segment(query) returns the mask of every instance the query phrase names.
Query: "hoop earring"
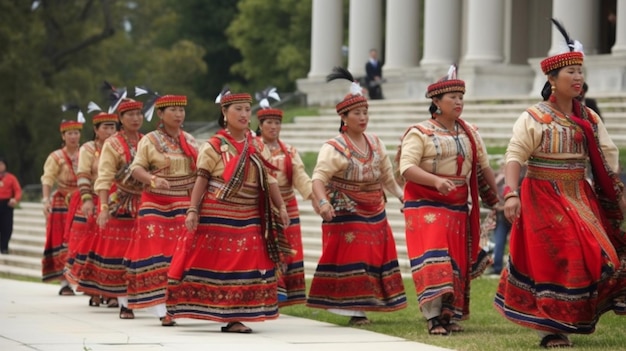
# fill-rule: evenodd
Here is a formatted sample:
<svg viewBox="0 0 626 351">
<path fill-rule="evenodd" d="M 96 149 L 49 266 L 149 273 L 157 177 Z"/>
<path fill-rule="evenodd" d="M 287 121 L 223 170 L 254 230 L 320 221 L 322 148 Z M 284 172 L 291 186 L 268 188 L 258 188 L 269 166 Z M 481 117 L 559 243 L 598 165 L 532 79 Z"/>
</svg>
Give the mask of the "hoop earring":
<svg viewBox="0 0 626 351">
<path fill-rule="evenodd" d="M 552 103 L 556 103 L 556 98 L 555 93 L 556 87 L 553 85 L 551 85 L 551 94 L 549 98 L 549 101 Z"/>
</svg>

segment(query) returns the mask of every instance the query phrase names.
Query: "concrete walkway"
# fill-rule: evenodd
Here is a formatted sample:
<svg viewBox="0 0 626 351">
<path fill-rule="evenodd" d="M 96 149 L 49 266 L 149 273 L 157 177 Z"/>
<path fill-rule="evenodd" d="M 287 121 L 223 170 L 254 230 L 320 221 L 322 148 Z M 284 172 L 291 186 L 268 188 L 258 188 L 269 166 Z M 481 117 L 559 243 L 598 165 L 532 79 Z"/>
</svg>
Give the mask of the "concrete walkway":
<svg viewBox="0 0 626 351">
<path fill-rule="evenodd" d="M 260 323 L 245 323 L 255 330 L 252 334 L 220 333 L 220 327 L 224 324 L 187 319 L 178 320 L 178 326 L 163 328 L 156 317 L 144 311 L 136 311 L 134 320 L 120 320 L 118 316 L 119 308 L 89 307 L 87 296 L 58 296 L 58 285 L 0 279 L 0 350 L 7 351 L 80 351 L 107 351 L 112 350 L 137 351 L 152 350 L 167 351 L 182 350 L 186 351 L 226 349 L 230 350 L 281 351 L 344 351 L 348 350 L 371 351 L 389 350 L 400 351 L 444 351 L 445 349 L 355 328 L 339 326 L 283 315 L 277 320 Z"/>
</svg>

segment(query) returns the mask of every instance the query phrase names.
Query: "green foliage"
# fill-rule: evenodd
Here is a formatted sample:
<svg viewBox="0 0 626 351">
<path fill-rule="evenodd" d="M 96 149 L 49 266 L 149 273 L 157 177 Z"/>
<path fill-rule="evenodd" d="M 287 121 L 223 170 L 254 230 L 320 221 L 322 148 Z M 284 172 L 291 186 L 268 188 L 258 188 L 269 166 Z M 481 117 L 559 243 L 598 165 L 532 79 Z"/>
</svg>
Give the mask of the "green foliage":
<svg viewBox="0 0 626 351">
<path fill-rule="evenodd" d="M 239 12 L 229 26 L 226 32 L 231 44 L 240 51 L 243 60 L 233 65 L 232 72 L 241 75 L 250 82 L 248 86 L 257 91 L 268 85 L 276 86 L 281 91 L 289 91 L 295 89 L 295 80 L 306 75 L 309 66 L 310 56 L 310 42 L 311 0 L 279 0 L 275 1 L 255 0 L 242 0 L 237 3 Z"/>
</svg>

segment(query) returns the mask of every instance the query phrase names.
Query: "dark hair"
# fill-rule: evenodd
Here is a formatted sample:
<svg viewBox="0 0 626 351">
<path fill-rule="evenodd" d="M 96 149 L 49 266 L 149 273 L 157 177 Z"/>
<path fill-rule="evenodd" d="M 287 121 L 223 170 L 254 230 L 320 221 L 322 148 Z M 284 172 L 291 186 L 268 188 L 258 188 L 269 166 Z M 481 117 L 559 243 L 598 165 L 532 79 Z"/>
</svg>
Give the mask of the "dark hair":
<svg viewBox="0 0 626 351">
<path fill-rule="evenodd" d="M 340 133 L 344 133 L 343 128 L 345 125 L 343 118 L 340 121 L 340 126 L 338 130 Z M 347 117 L 349 111 L 343 113 L 339 116 L 343 117 Z"/>
<path fill-rule="evenodd" d="M 4 163 L 6 169 L 8 169 L 8 164 L 5 158 L 0 156 L 0 163 Z"/>
<path fill-rule="evenodd" d="M 541 95 L 543 99 L 543 101 L 547 101 L 552 93 L 552 87 L 549 81 L 546 81 L 541 91 Z M 562 68 L 558 68 L 553 70 L 549 72 L 548 73 L 547 75 L 554 78 L 558 76 L 558 74 Z"/>
<path fill-rule="evenodd" d="M 585 81 L 585 83 L 583 83 L 582 90 L 583 93 L 586 93 L 588 90 L 588 85 Z"/>
<path fill-rule="evenodd" d="M 222 106 L 220 108 L 220 116 L 218 119 L 218 125 L 222 128 L 226 128 L 226 116 L 223 111 L 223 109 L 229 109 L 227 108 L 231 105 L 229 103 L 228 105 Z"/>
<path fill-rule="evenodd" d="M 434 102 L 431 101 L 431 105 L 430 105 L 428 110 L 430 115 L 431 115 L 431 118 L 434 118 L 434 115 L 438 108 L 434 103 Z M 432 97 L 432 99 L 441 99 L 445 93 L 443 93 Z"/>
</svg>

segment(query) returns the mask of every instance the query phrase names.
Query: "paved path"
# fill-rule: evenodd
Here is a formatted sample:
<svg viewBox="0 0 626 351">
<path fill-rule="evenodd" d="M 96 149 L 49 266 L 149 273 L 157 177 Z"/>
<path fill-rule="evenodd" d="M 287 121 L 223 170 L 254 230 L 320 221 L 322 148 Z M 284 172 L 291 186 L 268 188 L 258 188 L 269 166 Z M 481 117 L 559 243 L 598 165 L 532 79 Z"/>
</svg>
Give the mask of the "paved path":
<svg viewBox="0 0 626 351">
<path fill-rule="evenodd" d="M 246 323 L 255 330 L 253 334 L 241 334 L 221 333 L 219 327 L 223 324 L 187 319 L 178 320 L 178 327 L 161 327 L 157 318 L 144 311 L 137 311 L 135 320 L 121 320 L 117 318 L 118 309 L 88 307 L 88 298 L 83 295 L 63 297 L 57 295 L 59 289 L 57 285 L 0 279 L 0 350 L 5 351 L 120 351 L 172 351 L 176 350 L 191 351 L 199 350 L 286 351 L 344 351 L 348 350 L 369 351 L 391 350 L 398 351 L 445 351 L 445 349 L 355 328 L 339 326 L 283 315 L 277 320 L 260 323 Z"/>
</svg>

